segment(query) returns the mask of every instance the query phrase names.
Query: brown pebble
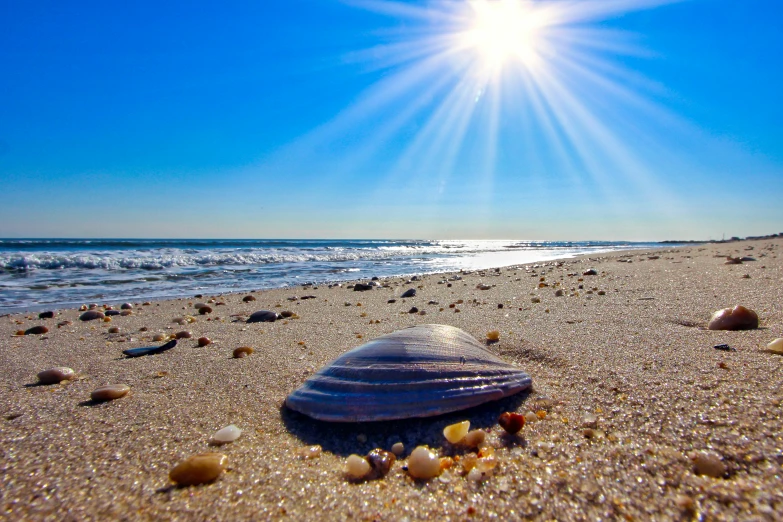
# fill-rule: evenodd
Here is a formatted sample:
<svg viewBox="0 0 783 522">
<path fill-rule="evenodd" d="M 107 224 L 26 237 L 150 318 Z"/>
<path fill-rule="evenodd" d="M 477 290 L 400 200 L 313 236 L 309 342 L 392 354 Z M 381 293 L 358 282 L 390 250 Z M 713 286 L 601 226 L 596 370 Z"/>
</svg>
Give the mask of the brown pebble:
<svg viewBox="0 0 783 522">
<path fill-rule="evenodd" d="M 117 384 L 113 385 L 109 385 L 97 388 L 91 394 L 92 401 L 106 401 L 118 399 L 127 395 L 131 388 L 126 385 L 122 384 Z"/>
<path fill-rule="evenodd" d="M 200 337 L 198 340 L 198 346 L 202 347 L 210 344 L 213 342 L 207 337 Z"/>
<path fill-rule="evenodd" d="M 48 332 L 48 328 L 47 327 L 42 325 L 38 325 L 30 328 L 25 331 L 24 330 L 24 335 L 37 335 L 44 334 Z"/>
<path fill-rule="evenodd" d="M 704 475 L 716 478 L 722 478 L 726 472 L 727 468 L 720 455 L 709 451 L 704 451 L 696 454 L 692 457 L 694 468 L 694 472 L 698 475 Z"/>
<path fill-rule="evenodd" d="M 381 449 L 376 448 L 369 453 L 366 458 L 372 468 L 373 478 L 380 478 L 388 474 L 396 460 L 396 456 L 392 453 Z"/>
<path fill-rule="evenodd" d="M 80 315 L 79 319 L 82 321 L 88 321 L 98 319 L 104 319 L 105 317 L 104 313 L 100 311 L 96 310 L 89 310 Z"/>
<path fill-rule="evenodd" d="M 181 331 L 177 333 L 176 332 L 175 337 L 177 339 L 188 338 L 192 338 L 192 333 L 189 331 Z"/>
<path fill-rule="evenodd" d="M 284 318 L 291 318 L 297 315 L 294 312 L 290 311 L 283 311 L 279 314 Z"/>
<path fill-rule="evenodd" d="M 512 435 L 517 433 L 525 426 L 525 417 L 517 413 L 509 412 L 504 412 L 500 417 L 498 422 L 505 431 Z"/>
<path fill-rule="evenodd" d="M 62 321 L 57 324 L 57 327 L 60 328 L 64 326 L 67 326 L 72 324 L 72 321 L 68 320 L 64 320 L 66 321 Z"/>
<path fill-rule="evenodd" d="M 741 305 L 738 305 L 733 308 L 725 308 L 714 313 L 708 325 L 708 329 L 713 330 L 748 330 L 758 328 L 759 321 L 757 313 Z"/>
<path fill-rule="evenodd" d="M 54 311 L 45 311 L 38 314 L 39 319 L 44 319 L 53 318 L 55 314 Z"/>
<path fill-rule="evenodd" d="M 163 334 L 157 334 L 153 336 L 152 340 L 158 342 L 156 341 L 161 341 L 167 338 L 167 336 Z"/>
<path fill-rule="evenodd" d="M 120 313 L 121 316 L 128 316 L 133 315 L 133 311 L 131 310 L 125 309 L 127 310 L 122 310 Z"/>
<path fill-rule="evenodd" d="M 255 297 L 251 295 L 246 295 L 248 296 L 243 297 L 242 301 L 246 303 L 249 302 L 256 301 L 256 299 Z"/>
<path fill-rule="evenodd" d="M 247 356 L 253 353 L 254 351 L 253 347 L 244 346 L 243 347 L 239 347 L 234 350 L 233 353 L 233 357 L 236 358 L 242 358 Z"/>
<path fill-rule="evenodd" d="M 115 334 L 120 333 L 120 328 L 115 326 L 108 329 L 108 333 Z"/>
<path fill-rule="evenodd" d="M 212 308 L 208 306 L 203 306 L 198 309 L 199 314 L 204 315 L 212 313 Z"/>
<path fill-rule="evenodd" d="M 123 310 L 129 310 L 134 308 L 132 304 L 130 303 L 124 303 L 119 307 Z"/>
<path fill-rule="evenodd" d="M 192 456 L 180 463 L 171 470 L 168 477 L 179 486 L 187 486 L 203 484 L 212 482 L 218 478 L 225 469 L 229 460 L 225 454 L 208 452 Z"/>
<path fill-rule="evenodd" d="M 39 372 L 37 376 L 40 384 L 56 384 L 66 380 L 70 380 L 75 379 L 76 375 L 73 369 L 66 367 L 55 367 Z"/>
</svg>

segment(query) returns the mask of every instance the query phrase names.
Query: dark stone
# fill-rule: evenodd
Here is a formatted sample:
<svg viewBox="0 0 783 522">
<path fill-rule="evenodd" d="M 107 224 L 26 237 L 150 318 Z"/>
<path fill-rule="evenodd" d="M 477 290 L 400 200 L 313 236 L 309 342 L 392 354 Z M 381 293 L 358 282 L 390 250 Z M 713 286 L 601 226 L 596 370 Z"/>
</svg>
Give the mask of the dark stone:
<svg viewBox="0 0 783 522">
<path fill-rule="evenodd" d="M 121 353 L 125 354 L 129 358 L 156 354 L 161 353 L 170 349 L 174 348 L 177 344 L 177 340 L 175 339 L 161 346 L 153 346 L 136 348 L 125 350 Z"/>
<path fill-rule="evenodd" d="M 356 283 L 354 286 L 354 291 L 363 291 L 372 290 L 373 286 L 368 284 L 360 283 Z"/>
<path fill-rule="evenodd" d="M 264 310 L 263 310 L 252 313 L 246 322 L 248 323 L 265 322 L 274 322 L 281 317 L 275 312 Z"/>
<path fill-rule="evenodd" d="M 412 288 L 403 293 L 401 296 L 402 298 L 406 298 L 413 297 L 416 295 L 416 289 Z"/>
<path fill-rule="evenodd" d="M 419 310 L 418 308 L 414 306 L 409 311 L 409 313 L 415 313 L 419 312 Z"/>
<path fill-rule="evenodd" d="M 45 319 L 54 318 L 54 311 L 45 311 L 38 314 L 39 319 Z"/>
<path fill-rule="evenodd" d="M 396 299 L 390 299 L 386 302 L 389 304 L 396 303 Z"/>
<path fill-rule="evenodd" d="M 25 335 L 37 335 L 44 334 L 48 332 L 48 328 L 46 326 L 38 325 L 40 326 L 35 326 L 30 328 L 25 331 Z"/>
<path fill-rule="evenodd" d="M 106 316 L 116 316 L 121 315 L 121 312 L 117 310 L 108 310 L 104 312 L 105 317 Z"/>
<path fill-rule="evenodd" d="M 96 310 L 89 310 L 80 315 L 79 319 L 82 321 L 88 321 L 98 319 L 102 319 L 105 317 L 104 313 Z"/>
</svg>

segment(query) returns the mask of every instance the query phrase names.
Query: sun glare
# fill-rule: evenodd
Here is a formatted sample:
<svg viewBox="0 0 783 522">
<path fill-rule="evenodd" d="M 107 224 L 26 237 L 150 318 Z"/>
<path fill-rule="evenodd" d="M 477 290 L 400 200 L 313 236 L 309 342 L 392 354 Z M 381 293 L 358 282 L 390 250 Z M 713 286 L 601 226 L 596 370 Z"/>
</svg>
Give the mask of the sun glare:
<svg viewBox="0 0 783 522">
<path fill-rule="evenodd" d="M 543 26 L 540 14 L 532 10 L 527 3 L 515 1 L 490 1 L 485 0 L 470 2 L 475 15 L 472 27 L 464 34 L 463 43 L 467 48 L 477 51 L 490 66 L 501 67 L 513 59 L 530 68 L 538 59 L 538 45 L 540 41 L 540 30 Z"/>
</svg>

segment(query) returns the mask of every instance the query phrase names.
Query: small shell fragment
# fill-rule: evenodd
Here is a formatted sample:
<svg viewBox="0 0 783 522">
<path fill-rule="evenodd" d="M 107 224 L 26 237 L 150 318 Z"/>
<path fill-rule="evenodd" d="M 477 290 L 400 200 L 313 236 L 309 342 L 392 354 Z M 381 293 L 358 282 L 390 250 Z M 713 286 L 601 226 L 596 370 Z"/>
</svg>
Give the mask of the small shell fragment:
<svg viewBox="0 0 783 522">
<path fill-rule="evenodd" d="M 231 424 L 221 429 L 212 435 L 210 442 L 212 444 L 219 445 L 232 442 L 238 439 L 242 435 L 242 430 L 235 425 Z"/>
<path fill-rule="evenodd" d="M 368 475 L 371 470 L 370 463 L 364 458 L 356 454 L 352 454 L 347 458 L 345 470 L 350 477 L 354 479 L 360 479 Z"/>
<path fill-rule="evenodd" d="M 171 480 L 180 486 L 186 486 L 197 485 L 212 482 L 218 478 L 225 469 L 228 461 L 227 455 L 209 452 L 200 454 L 190 457 L 173 468 L 169 474 Z"/>
<path fill-rule="evenodd" d="M 444 437 L 452 444 L 456 444 L 463 440 L 469 431 L 471 421 L 467 420 L 447 426 L 443 431 Z"/>
<path fill-rule="evenodd" d="M 55 367 L 39 372 L 37 376 L 40 384 L 56 384 L 66 380 L 70 380 L 75 379 L 76 375 L 73 369 L 66 367 Z"/>
<path fill-rule="evenodd" d="M 427 480 L 435 477 L 439 475 L 441 471 L 440 460 L 437 454 L 425 446 L 419 446 L 413 450 L 407 462 L 408 472 L 414 478 Z"/>
<path fill-rule="evenodd" d="M 123 384 L 117 384 L 113 385 L 109 385 L 97 388 L 91 394 L 92 401 L 108 401 L 117 399 L 126 396 L 131 388 Z"/>
<path fill-rule="evenodd" d="M 783 355 L 783 338 L 777 338 L 769 343 L 766 347 L 766 351 L 777 354 Z"/>
</svg>

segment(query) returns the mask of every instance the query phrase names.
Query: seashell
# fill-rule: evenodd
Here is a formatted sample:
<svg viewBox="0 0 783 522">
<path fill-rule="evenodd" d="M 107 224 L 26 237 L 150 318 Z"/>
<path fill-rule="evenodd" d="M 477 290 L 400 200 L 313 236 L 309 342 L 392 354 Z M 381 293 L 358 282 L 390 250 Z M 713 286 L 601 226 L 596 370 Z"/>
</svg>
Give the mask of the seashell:
<svg viewBox="0 0 783 522">
<path fill-rule="evenodd" d="M 130 358 L 148 355 L 158 354 L 173 348 L 177 345 L 177 340 L 175 339 L 161 346 L 157 346 L 143 347 L 124 350 L 125 351 L 121 352 Z"/>
<path fill-rule="evenodd" d="M 81 314 L 79 318 L 82 321 L 88 321 L 98 319 L 102 319 L 105 317 L 104 313 L 96 310 L 89 310 Z"/>
<path fill-rule="evenodd" d="M 263 322 L 273 322 L 280 318 L 278 314 L 274 312 L 266 310 L 263 310 L 252 313 L 246 322 L 248 323 Z"/>
<path fill-rule="evenodd" d="M 342 422 L 361 422 L 433 416 L 464 409 L 509 396 L 529 388 L 533 382 L 528 374 L 496 357 L 466 332 L 452 326 L 432 324 L 411 327 L 385 335 L 347 352 L 312 376 L 300 387 L 287 397 L 286 404 L 289 408 L 319 420 Z"/>
<path fill-rule="evenodd" d="M 235 425 L 231 424 L 219 430 L 213 434 L 209 442 L 214 445 L 220 445 L 232 442 L 238 439 L 242 435 L 242 430 Z"/>
</svg>

